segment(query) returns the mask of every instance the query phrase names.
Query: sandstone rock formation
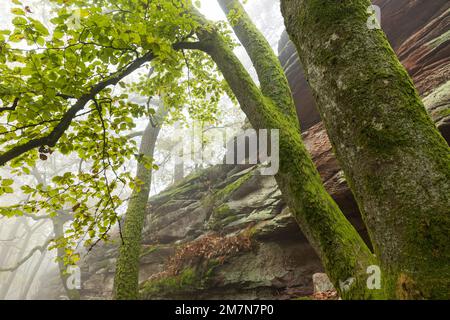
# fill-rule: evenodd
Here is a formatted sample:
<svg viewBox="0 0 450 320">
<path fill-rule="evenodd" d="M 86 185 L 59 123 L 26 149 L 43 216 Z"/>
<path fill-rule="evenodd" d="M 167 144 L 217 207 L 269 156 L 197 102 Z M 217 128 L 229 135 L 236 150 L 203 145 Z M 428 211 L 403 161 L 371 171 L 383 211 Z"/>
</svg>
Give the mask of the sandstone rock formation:
<svg viewBox="0 0 450 320">
<path fill-rule="evenodd" d="M 312 275 L 322 271 L 320 261 L 291 217 L 273 178 L 258 175 L 256 166 L 227 166 L 223 165 L 200 171 L 191 175 L 152 199 L 149 205 L 141 258 L 142 298 L 237 299 L 241 298 L 258 299 L 270 298 L 285 299 L 309 295 L 313 293 Z M 398 55 L 412 76 L 432 117 L 448 142 L 450 138 L 450 46 L 449 28 L 450 4 L 447 0 L 397 0 L 374 0 L 382 9 L 382 25 Z M 336 160 L 304 77 L 294 48 L 284 34 L 280 41 L 280 59 L 286 71 L 296 100 L 305 143 L 312 155 L 327 189 L 359 232 L 368 240 L 357 206 Z M 99 246 L 85 258 L 82 268 L 82 298 L 111 298 L 117 242 L 110 243 Z M 52 287 L 44 293 L 49 298 L 57 298 L 63 293 Z M 215 245 L 205 245 L 204 239 L 212 241 Z"/>
<path fill-rule="evenodd" d="M 376 0 L 372 2 L 381 8 L 382 27 L 395 51 L 415 82 L 417 88 L 423 97 L 428 110 L 446 139 L 450 140 L 450 93 L 449 89 L 450 71 L 450 3 L 446 0 L 435 0 L 431 1 L 419 0 Z M 283 33 L 279 43 L 279 52 L 280 60 L 285 70 L 293 92 L 302 129 L 307 130 L 314 125 L 320 122 L 320 117 L 315 107 L 313 98 L 302 70 L 295 48 L 289 40 L 287 34 Z"/>
</svg>

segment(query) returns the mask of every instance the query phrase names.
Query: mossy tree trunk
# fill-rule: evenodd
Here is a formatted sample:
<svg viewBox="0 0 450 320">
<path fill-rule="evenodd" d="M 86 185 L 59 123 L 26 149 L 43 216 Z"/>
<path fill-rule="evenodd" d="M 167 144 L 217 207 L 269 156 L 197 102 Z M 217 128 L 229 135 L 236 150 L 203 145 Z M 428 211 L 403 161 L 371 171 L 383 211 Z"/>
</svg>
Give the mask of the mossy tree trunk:
<svg viewBox="0 0 450 320">
<path fill-rule="evenodd" d="M 143 163 L 138 163 L 136 178 L 142 182 L 139 189 L 134 191 L 129 201 L 122 232 L 123 242 L 120 247 L 119 254 L 116 264 L 116 270 L 114 282 L 114 298 L 120 300 L 138 299 L 139 273 L 139 267 L 141 247 L 142 232 L 151 185 L 152 169 L 147 168 Z M 155 117 L 148 124 L 143 134 L 139 154 L 142 156 L 153 158 L 156 142 L 163 122 L 167 113 L 166 108 L 162 104 L 156 113 Z"/>
<path fill-rule="evenodd" d="M 348 221 L 325 189 L 315 166 L 302 141 L 291 92 L 280 64 L 267 41 L 252 23 L 241 7 L 239 22 L 235 27 L 236 33 L 249 54 L 257 71 L 262 88 L 257 86 L 221 35 L 213 28 L 206 28 L 197 32 L 201 43 L 200 48 L 209 54 L 218 66 L 239 102 L 242 109 L 255 129 L 280 129 L 280 167 L 276 179 L 286 201 L 304 233 L 320 257 L 327 272 L 342 297 L 360 299 L 376 295 L 377 291 L 366 291 L 366 268 L 375 263 L 375 258 L 355 229 Z M 350 278 L 355 278 L 353 287 L 349 291 L 341 290 L 340 284 Z M 205 25 L 209 24 L 196 12 L 200 22 Z M 234 1 L 228 1 L 226 4 L 240 5 Z"/>
<path fill-rule="evenodd" d="M 388 298 L 450 298 L 450 150 L 428 115 L 409 75 L 396 56 L 382 30 L 367 28 L 369 0 L 338 1 L 320 0 L 281 0 L 281 7 L 288 33 L 296 46 L 308 80 L 335 151 L 360 208 L 382 268 L 382 286 Z"/>
</svg>

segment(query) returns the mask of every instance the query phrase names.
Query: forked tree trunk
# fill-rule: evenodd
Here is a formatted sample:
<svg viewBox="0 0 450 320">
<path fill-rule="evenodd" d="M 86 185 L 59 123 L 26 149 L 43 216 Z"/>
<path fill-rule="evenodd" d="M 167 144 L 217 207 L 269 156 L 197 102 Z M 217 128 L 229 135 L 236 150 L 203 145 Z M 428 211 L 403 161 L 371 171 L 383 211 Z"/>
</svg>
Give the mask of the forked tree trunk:
<svg viewBox="0 0 450 320">
<path fill-rule="evenodd" d="M 281 0 L 281 6 L 287 30 L 296 47 L 335 151 L 360 208 L 382 268 L 382 286 L 388 298 L 450 298 L 450 149 L 429 117 L 409 75 L 396 56 L 382 30 L 367 28 L 369 0 L 338 1 L 320 0 Z"/>
<path fill-rule="evenodd" d="M 375 258 L 355 229 L 345 217 L 331 197 L 326 191 L 315 166 L 303 143 L 292 97 L 287 81 L 278 60 L 267 41 L 252 23 L 246 14 L 242 12 L 236 33 L 249 54 L 257 71 L 261 85 L 261 89 L 256 85 L 224 39 L 213 27 L 197 31 L 201 44 L 200 48 L 208 53 L 217 64 L 248 118 L 255 129 L 279 129 L 280 139 L 279 147 L 280 155 L 280 167 L 276 179 L 285 199 L 302 230 L 320 257 L 329 276 L 342 297 L 360 299 L 376 296 L 378 291 L 366 291 L 367 267 L 375 263 Z M 340 284 L 353 277 L 354 284 L 351 290 L 341 290 Z M 194 13 L 203 25 L 209 24 L 198 13 Z"/>
</svg>

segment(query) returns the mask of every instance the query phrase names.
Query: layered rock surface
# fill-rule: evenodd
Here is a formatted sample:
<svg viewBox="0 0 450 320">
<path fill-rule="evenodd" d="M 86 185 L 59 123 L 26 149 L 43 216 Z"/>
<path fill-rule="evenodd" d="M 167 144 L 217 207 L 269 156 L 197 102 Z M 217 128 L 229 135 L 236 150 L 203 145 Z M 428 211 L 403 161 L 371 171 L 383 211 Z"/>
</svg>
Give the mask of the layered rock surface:
<svg viewBox="0 0 450 320">
<path fill-rule="evenodd" d="M 272 298 L 285 299 L 313 294 L 312 275 L 322 271 L 321 263 L 290 215 L 273 178 L 258 175 L 258 168 L 253 166 L 224 166 L 210 168 L 196 172 L 152 199 L 149 205 L 141 258 L 142 298 L 237 299 L 241 298 L 258 299 Z M 373 2 L 382 8 L 382 25 L 399 57 L 412 76 L 429 112 L 446 139 L 450 140 L 450 60 L 449 27 L 450 3 L 446 0 L 397 0 L 377 0 Z M 317 112 L 294 48 L 284 33 L 280 43 L 280 58 L 292 87 L 304 136 L 304 140 L 317 166 L 327 189 L 356 228 L 368 242 L 358 208 L 346 183 Z M 117 243 L 112 242 L 98 247 L 86 257 L 82 267 L 82 298 L 111 298 Z M 46 291 L 47 298 L 58 298 L 61 294 L 54 285 Z M 214 240 L 214 246 L 205 246 L 202 242 Z M 197 253 L 189 252 L 189 245 Z M 231 247 L 223 249 L 220 243 Z"/>
<path fill-rule="evenodd" d="M 381 25 L 397 55 L 412 77 L 417 88 L 424 99 L 427 109 L 446 139 L 450 140 L 450 92 L 449 88 L 450 72 L 450 2 L 446 0 L 435 0 L 431 1 L 421 0 L 374 0 L 373 4 L 381 7 Z M 299 119 L 303 130 L 307 130 L 314 125 L 320 122 L 320 116 L 315 108 L 314 100 L 303 72 L 294 46 L 289 40 L 287 34 L 283 33 L 279 43 L 279 54 L 280 60 L 286 72 L 296 102 Z"/>
<path fill-rule="evenodd" d="M 321 263 L 313 250 L 307 242 L 283 201 L 273 176 L 260 176 L 257 166 L 241 166 L 220 165 L 196 172 L 150 200 L 144 235 L 141 263 L 140 278 L 143 283 L 143 298 L 196 298 L 200 299 L 229 298 L 263 299 L 270 298 L 283 299 L 313 294 L 312 274 L 322 271 Z M 305 142 L 326 183 L 326 187 L 341 207 L 348 208 L 345 213 L 361 233 L 365 235 L 364 227 L 360 220 L 358 211 L 353 210 L 342 190 L 346 190 L 345 180 L 340 172 L 322 128 L 319 124 L 304 134 Z M 117 250 L 113 243 L 98 248 L 88 256 L 83 271 L 83 295 L 87 298 L 103 297 L 107 298 L 111 296 L 114 273 L 114 263 Z M 216 237 L 225 242 L 228 238 L 241 237 L 239 241 L 249 241 L 252 246 L 241 248 L 236 242 L 236 251 L 218 256 L 213 252 L 200 252 L 189 257 L 178 254 L 183 248 L 197 243 L 210 236 Z M 171 265 L 170 259 L 177 256 L 183 262 L 176 275 L 163 274 Z M 220 245 L 211 250 L 221 250 Z M 188 281 L 184 272 L 189 272 Z"/>
</svg>

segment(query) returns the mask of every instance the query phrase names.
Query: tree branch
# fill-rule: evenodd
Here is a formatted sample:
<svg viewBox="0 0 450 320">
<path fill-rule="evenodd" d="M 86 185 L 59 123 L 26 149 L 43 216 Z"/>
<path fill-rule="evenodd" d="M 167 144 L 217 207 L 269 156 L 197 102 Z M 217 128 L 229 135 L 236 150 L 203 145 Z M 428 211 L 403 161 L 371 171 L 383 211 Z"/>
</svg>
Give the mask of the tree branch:
<svg viewBox="0 0 450 320">
<path fill-rule="evenodd" d="M 144 133 L 144 131 L 136 131 L 138 132 L 134 132 L 127 135 L 126 138 L 131 139 L 133 138 L 142 136 Z"/>
<path fill-rule="evenodd" d="M 174 50 L 180 50 L 184 49 L 195 50 L 207 51 L 208 47 L 205 42 L 201 41 L 196 41 L 198 42 L 180 42 L 174 45 L 173 46 Z"/>
<path fill-rule="evenodd" d="M 0 135 L 4 135 L 22 130 L 39 126 L 46 124 L 52 123 L 59 122 L 63 119 L 61 118 L 57 118 L 59 119 L 54 119 L 44 120 L 40 122 L 36 123 L 29 124 L 19 127 L 13 126 L 15 125 L 8 124 L 9 126 L 14 127 L 14 129 L 6 131 L 0 133 Z M 88 111 L 78 114 L 73 118 L 78 118 L 88 114 L 92 112 L 94 110 L 88 110 Z"/>
<path fill-rule="evenodd" d="M 49 239 L 47 239 L 43 245 L 34 247 L 27 255 L 20 260 L 13 266 L 6 268 L 0 268 L 0 272 L 9 272 L 17 270 L 17 269 L 31 258 L 36 251 L 40 251 L 41 253 L 45 250 L 46 250 L 48 246 L 52 240 L 50 237 Z"/>
<path fill-rule="evenodd" d="M 49 215 L 44 215 L 38 216 L 26 213 L 22 213 L 24 214 L 22 216 L 30 218 L 36 221 L 40 220 L 49 219 L 52 217 Z"/>
<path fill-rule="evenodd" d="M 116 73 L 116 75 L 106 80 L 99 82 L 98 84 L 91 88 L 90 92 L 81 96 L 73 106 L 67 111 L 53 130 L 47 135 L 43 137 L 31 140 L 21 145 L 16 146 L 0 155 L 0 166 L 4 165 L 9 161 L 37 147 L 44 146 L 54 147 L 63 134 L 69 127 L 73 119 L 80 110 L 82 110 L 89 101 L 94 99 L 97 94 L 110 85 L 115 85 L 124 78 L 139 68 L 145 63 L 151 61 L 154 57 L 153 52 L 148 52 L 143 56 L 135 60 L 122 70 Z"/>
<path fill-rule="evenodd" d="M 63 134 L 70 126 L 73 119 L 79 111 L 83 109 L 88 102 L 94 99 L 97 94 L 110 85 L 115 85 L 124 78 L 139 68 L 145 63 L 153 60 L 155 56 L 152 52 L 148 52 L 143 56 L 135 60 L 122 70 L 117 72 L 115 76 L 103 81 L 92 87 L 89 93 L 82 95 L 76 102 L 64 115 L 59 122 L 48 135 L 39 138 L 33 139 L 23 144 L 16 146 L 0 155 L 0 166 L 4 165 L 8 162 L 33 149 L 42 146 L 54 147 Z M 180 42 L 173 45 L 174 50 L 191 49 L 206 50 L 206 45 L 202 42 Z M 18 101 L 18 97 L 15 101 L 15 106 L 2 109 L 9 110 L 16 108 Z"/>
<path fill-rule="evenodd" d="M 19 100 L 19 98 L 15 98 L 13 103 L 11 107 L 4 107 L 0 108 L 0 112 L 9 111 L 14 111 L 17 107 Z"/>
</svg>

